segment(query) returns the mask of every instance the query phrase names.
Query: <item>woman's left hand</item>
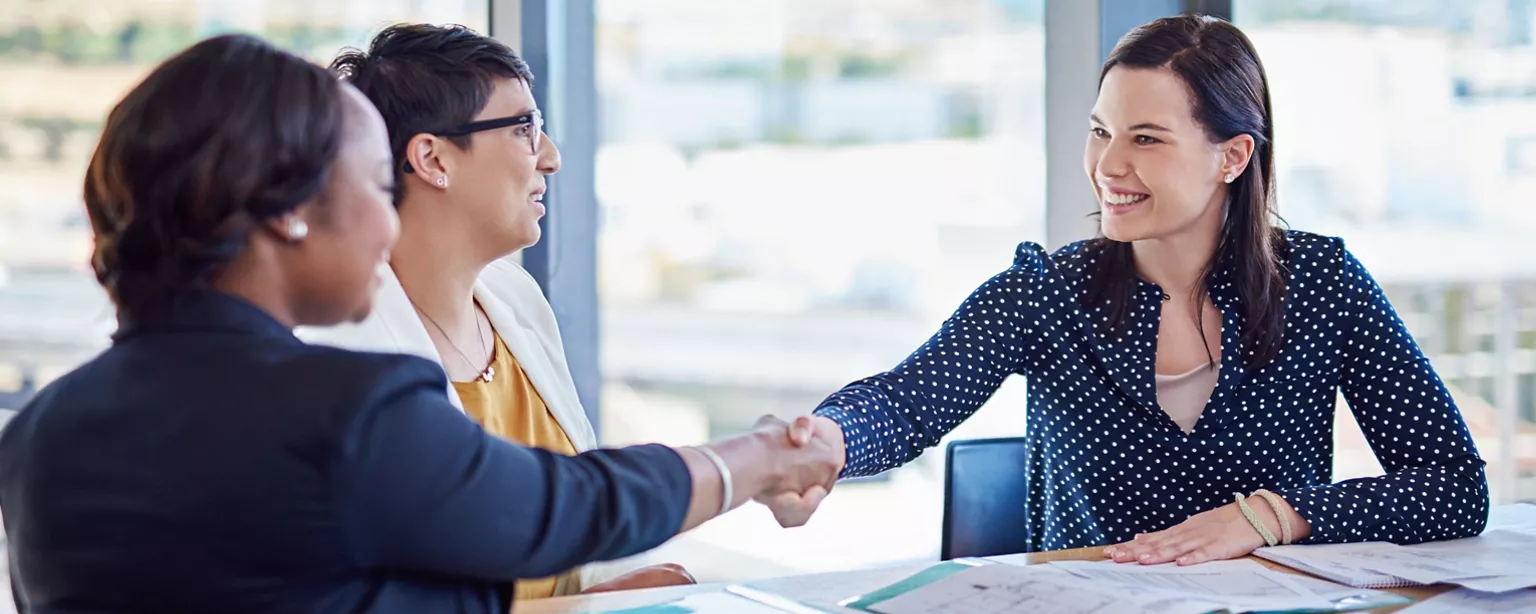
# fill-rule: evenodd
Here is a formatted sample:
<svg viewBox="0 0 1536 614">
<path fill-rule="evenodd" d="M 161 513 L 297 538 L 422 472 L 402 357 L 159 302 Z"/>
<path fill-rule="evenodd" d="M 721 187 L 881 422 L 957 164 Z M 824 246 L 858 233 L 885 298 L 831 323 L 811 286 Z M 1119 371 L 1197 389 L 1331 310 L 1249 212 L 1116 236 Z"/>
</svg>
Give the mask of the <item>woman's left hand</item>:
<svg viewBox="0 0 1536 614">
<path fill-rule="evenodd" d="M 695 584 L 695 580 L 682 566 L 670 563 L 665 563 L 641 568 L 587 588 L 581 592 L 585 594 L 668 586 Z"/>
<path fill-rule="evenodd" d="M 1175 526 L 1162 531 L 1137 535 L 1134 540 L 1106 548 L 1105 554 L 1117 562 L 1137 562 L 1148 565 L 1176 562 L 1180 565 L 1189 565 L 1215 560 L 1239 558 L 1266 544 L 1262 537 L 1244 516 L 1236 502 L 1198 514 Z M 1249 504 L 1268 527 L 1277 527 L 1277 521 L 1266 505 Z"/>
</svg>

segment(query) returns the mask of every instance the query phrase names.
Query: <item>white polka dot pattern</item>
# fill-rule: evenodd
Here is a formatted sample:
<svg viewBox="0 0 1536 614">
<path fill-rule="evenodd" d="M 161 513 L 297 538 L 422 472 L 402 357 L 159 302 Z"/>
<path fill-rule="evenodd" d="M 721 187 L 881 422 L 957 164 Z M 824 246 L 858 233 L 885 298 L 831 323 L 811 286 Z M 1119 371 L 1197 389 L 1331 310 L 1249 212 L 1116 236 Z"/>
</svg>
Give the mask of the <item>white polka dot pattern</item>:
<svg viewBox="0 0 1536 614">
<path fill-rule="evenodd" d="M 1489 496 L 1483 467 L 1458 408 L 1374 280 L 1337 239 L 1292 231 L 1284 345 L 1275 361 L 1254 371 L 1243 368 L 1237 297 L 1227 272 L 1218 272 L 1209 285 L 1211 298 L 1223 315 L 1221 374 L 1218 385 L 1193 431 L 1187 437 L 1156 403 L 1154 371 L 1161 288 L 1139 281 L 1126 334 L 1100 335 L 1097 327 L 1108 316 L 1100 309 L 1083 310 L 1076 303 L 1095 262 L 1084 241 L 1049 255 L 1037 244 L 1020 245 L 1013 266 L 982 284 L 927 342 L 891 371 L 855 382 L 830 396 L 817 411 L 842 425 L 848 449 L 845 477 L 872 475 L 912 460 L 973 413 L 1010 374 L 1028 378 L 1026 433 L 1030 462 L 1020 469 L 1029 488 L 1027 539 L 1033 551 L 1112 544 L 1177 524 L 1191 515 L 1229 503 L 1233 493 L 1266 488 L 1286 498 L 1313 527 L 1308 543 L 1382 540 L 1403 544 L 1476 535 L 1486 523 Z M 1331 484 L 1334 411 L 1340 388 L 1387 474 Z"/>
</svg>

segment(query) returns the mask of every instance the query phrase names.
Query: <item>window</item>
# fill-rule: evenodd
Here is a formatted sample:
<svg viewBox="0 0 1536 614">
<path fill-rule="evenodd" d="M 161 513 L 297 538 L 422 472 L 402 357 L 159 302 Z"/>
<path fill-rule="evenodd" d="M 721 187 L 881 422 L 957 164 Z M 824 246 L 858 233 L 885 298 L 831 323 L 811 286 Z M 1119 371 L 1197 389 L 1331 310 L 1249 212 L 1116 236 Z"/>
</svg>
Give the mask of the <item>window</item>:
<svg viewBox="0 0 1536 614">
<path fill-rule="evenodd" d="M 1495 503 L 1536 497 L 1536 360 L 1536 252 L 1528 247 L 1536 227 L 1536 211 L 1527 196 L 1536 185 L 1532 145 L 1536 140 L 1536 4 L 1528 0 L 1293 1 L 1289 0 L 1242 0 L 1233 3 L 1235 22 L 1251 36 L 1269 73 L 1275 114 L 1280 212 L 1297 228 L 1341 236 L 1378 279 L 1456 397 L 1488 468 Z M 1336 478 L 1379 473 L 1379 465 L 1347 412 L 1341 412 Z"/>
<path fill-rule="evenodd" d="M 364 46 L 375 31 L 394 21 L 458 22 L 484 32 L 489 19 L 486 0 L 354 0 L 316 3 L 296 0 L 30 0 L 0 16 L 0 122 L 0 206 L 0 409 L 17 409 L 37 389 L 99 352 L 116 324 L 112 309 L 88 268 L 91 236 L 81 197 L 84 173 L 106 113 L 154 64 L 206 36 L 233 30 L 254 33 L 323 64 L 344 46 Z M 8 592 L 0 590 L 0 613 L 12 606 Z M 8 587 L 4 557 L 0 555 L 0 586 Z"/>
<path fill-rule="evenodd" d="M 1010 264 L 1017 243 L 1044 237 L 1044 39 L 1041 1 L 953 0 L 793 0 L 735 3 L 712 0 L 608 0 L 597 2 L 597 75 L 602 117 L 595 186 L 602 212 L 599 263 L 604 387 L 601 432 L 607 445 L 653 440 L 686 445 L 747 430 L 761 414 L 800 415 L 847 382 L 891 368 L 926 339 L 973 288 Z M 683 563 L 704 581 L 822 570 L 937 557 L 942 500 L 942 451 L 870 481 L 842 484 L 807 528 L 779 531 L 765 507 L 748 506 L 675 540 L 649 557 Z M 952 438 L 1022 434 L 1022 383 L 1013 381 Z"/>
</svg>

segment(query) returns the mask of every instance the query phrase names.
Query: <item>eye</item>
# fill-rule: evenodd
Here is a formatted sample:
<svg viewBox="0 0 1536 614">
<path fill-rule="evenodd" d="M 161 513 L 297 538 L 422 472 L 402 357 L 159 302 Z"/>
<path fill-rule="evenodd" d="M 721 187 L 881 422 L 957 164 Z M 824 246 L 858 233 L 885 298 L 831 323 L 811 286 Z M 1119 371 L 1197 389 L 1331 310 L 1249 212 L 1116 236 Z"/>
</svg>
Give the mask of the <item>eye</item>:
<svg viewBox="0 0 1536 614">
<path fill-rule="evenodd" d="M 1100 127 L 1092 127 L 1090 131 L 1092 136 L 1096 138 L 1105 139 L 1110 138 L 1109 133 L 1104 129 Z"/>
<path fill-rule="evenodd" d="M 520 124 L 522 125 L 515 126 L 513 132 L 517 137 L 527 138 L 531 133 L 531 124 Z"/>
<path fill-rule="evenodd" d="M 1137 135 L 1135 138 L 1135 142 L 1139 145 L 1149 145 L 1159 143 L 1162 141 L 1146 135 Z"/>
</svg>

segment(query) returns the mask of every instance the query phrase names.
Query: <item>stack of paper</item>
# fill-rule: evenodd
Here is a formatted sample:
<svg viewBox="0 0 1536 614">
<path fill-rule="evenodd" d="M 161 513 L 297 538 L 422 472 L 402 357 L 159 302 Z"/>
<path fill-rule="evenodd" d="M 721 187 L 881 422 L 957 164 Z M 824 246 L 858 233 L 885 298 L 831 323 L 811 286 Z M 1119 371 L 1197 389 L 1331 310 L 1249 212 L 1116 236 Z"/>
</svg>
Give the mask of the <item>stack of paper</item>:
<svg viewBox="0 0 1536 614">
<path fill-rule="evenodd" d="M 1165 614 L 1202 613 L 1225 609 L 1236 612 L 1285 610 L 1298 611 L 1334 611 L 1405 603 L 1408 599 L 1379 591 L 1343 587 L 1314 579 L 1273 571 L 1250 561 L 1227 561 L 1187 567 L 1124 565 L 1107 562 L 1066 562 L 1026 567 L 991 563 L 968 567 L 953 562 L 941 564 L 885 589 L 844 603 L 849 608 L 885 614 L 1007 614 L 1027 612 L 1092 613 L 1135 611 Z"/>
<path fill-rule="evenodd" d="M 1502 528 L 1489 531 L 1477 537 L 1407 546 L 1378 542 L 1305 546 L 1283 546 L 1259 549 L 1255 555 L 1352 586 L 1377 588 L 1445 583 L 1451 583 L 1486 592 L 1502 592 L 1536 586 L 1536 530 Z"/>
</svg>

